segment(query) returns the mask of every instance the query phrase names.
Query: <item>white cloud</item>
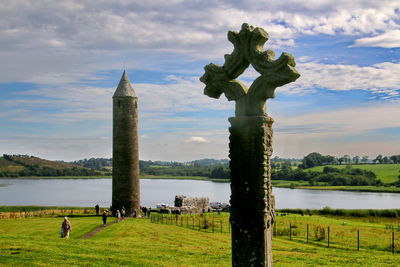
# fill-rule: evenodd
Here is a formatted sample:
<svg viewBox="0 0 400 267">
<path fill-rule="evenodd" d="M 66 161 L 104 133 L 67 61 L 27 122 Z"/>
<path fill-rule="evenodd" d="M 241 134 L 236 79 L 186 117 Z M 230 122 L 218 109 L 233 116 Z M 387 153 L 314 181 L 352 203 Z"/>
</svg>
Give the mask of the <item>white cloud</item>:
<svg viewBox="0 0 400 267">
<path fill-rule="evenodd" d="M 306 63 L 299 63 L 296 67 L 302 76 L 294 83 L 287 85 L 278 91 L 287 92 L 293 94 L 298 94 L 305 93 L 310 90 L 315 90 L 315 88 L 324 88 L 330 90 L 340 91 L 359 90 L 364 90 L 390 98 L 398 98 L 400 94 L 399 90 L 400 78 L 400 64 L 387 62 L 368 66 L 347 65 L 339 64 L 326 64 L 315 62 L 310 62 Z"/>
<path fill-rule="evenodd" d="M 188 139 L 184 141 L 187 143 L 208 143 L 209 141 L 203 137 L 195 136 L 193 136 Z"/>
<path fill-rule="evenodd" d="M 364 46 L 369 47 L 376 47 L 391 48 L 395 48 L 400 47 L 400 30 L 392 30 L 376 36 L 357 39 L 355 42 L 354 47 L 360 47 Z"/>
<path fill-rule="evenodd" d="M 386 47 L 397 45 L 398 41 L 391 33 L 398 33 L 399 28 L 398 19 L 399 2 L 395 0 L 357 0 L 303 1 L 293 0 L 281 2 L 277 1 L 185 1 L 141 3 L 137 1 L 94 2 L 90 1 L 27 1 L 7 0 L 2 2 L 0 13 L 0 45 L 4 50 L 0 53 L 1 63 L 0 81 L 12 81 L 17 80 L 43 82 L 45 76 L 54 76 L 47 82 L 58 81 L 56 75 L 61 73 L 77 80 L 87 77 L 98 70 L 117 68 L 129 57 L 134 59 L 131 67 L 158 69 L 162 53 L 174 53 L 182 55 L 189 59 L 220 59 L 222 54 L 231 52 L 231 47 L 226 39 L 227 30 L 240 30 L 240 26 L 244 22 L 263 27 L 269 32 L 271 40 L 267 43 L 267 47 L 278 48 L 295 45 L 296 36 L 307 34 L 343 34 L 360 36 L 355 45 L 378 45 Z M 176 56 L 167 60 L 169 64 L 175 62 Z M 372 38 L 363 36 L 380 34 Z"/>
</svg>

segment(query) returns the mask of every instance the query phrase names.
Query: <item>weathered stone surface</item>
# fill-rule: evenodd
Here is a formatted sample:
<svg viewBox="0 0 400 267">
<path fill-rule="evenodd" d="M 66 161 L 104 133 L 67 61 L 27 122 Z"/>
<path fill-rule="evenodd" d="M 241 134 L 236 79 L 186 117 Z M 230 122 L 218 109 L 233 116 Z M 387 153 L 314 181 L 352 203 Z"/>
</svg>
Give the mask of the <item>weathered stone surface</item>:
<svg viewBox="0 0 400 267">
<path fill-rule="evenodd" d="M 269 98 L 275 98 L 275 88 L 296 80 L 300 75 L 295 69 L 295 64 L 294 57 L 287 53 L 282 53 L 278 59 L 274 60 L 275 54 L 272 50 L 262 51 L 264 43 L 268 40 L 268 33 L 261 28 L 255 28 L 245 23 L 239 33 L 230 31 L 227 38 L 234 44 L 234 51 L 230 54 L 225 56 L 225 62 L 222 67 L 212 63 L 204 67 L 205 73 L 200 79 L 206 86 L 203 92 L 207 95 L 214 98 L 219 98 L 223 92 L 229 101 L 236 100 L 236 105 L 235 116 L 257 116 L 266 114 L 265 101 Z M 235 79 L 250 65 L 251 63 L 255 70 L 261 74 L 252 84 L 249 88 L 241 82 Z"/>
<path fill-rule="evenodd" d="M 112 205 L 114 210 L 124 207 L 127 215 L 135 214 L 139 214 L 140 208 L 140 194 L 139 171 L 139 158 L 138 135 L 138 122 L 137 103 L 138 99 L 124 70 L 121 80 L 113 97 L 113 170 L 112 193 Z"/>
<path fill-rule="evenodd" d="M 210 205 L 210 201 L 208 197 L 196 197 L 192 198 L 182 195 L 176 195 L 175 198 L 174 202 L 174 206 L 179 209 L 180 213 L 184 214 L 191 213 L 201 213 L 207 211 L 211 209 Z"/>
<path fill-rule="evenodd" d="M 250 117 L 233 117 L 229 119 L 231 126 L 229 129 L 230 133 L 230 146 L 231 192 L 231 215 L 230 220 L 232 227 L 232 258 L 233 266 L 272 266 L 272 247 L 271 231 L 274 218 L 274 202 L 270 177 L 270 158 L 272 154 L 272 127 L 273 119 L 267 116 L 252 116 Z M 269 262 L 270 264 L 263 264 Z"/>
<path fill-rule="evenodd" d="M 256 28 L 244 23 L 240 32 L 228 32 L 228 39 L 235 45 L 232 53 L 225 56 L 225 62 L 222 67 L 211 63 L 205 67 L 205 73 L 200 79 L 205 85 L 204 94 L 217 99 L 223 92 L 229 101 L 233 100 L 236 102 L 235 117 L 229 119 L 231 125 L 229 151 L 231 175 L 231 215 L 230 219 L 232 226 L 232 265 L 245 267 L 252 266 L 272 266 L 272 225 L 274 221 L 274 198 L 272 194 L 270 158 L 272 154 L 272 127 L 273 119 L 267 116 L 265 103 L 268 98 L 275 98 L 275 88 L 296 80 L 300 75 L 295 69 L 295 62 L 293 56 L 284 52 L 276 61 L 272 50 L 263 51 L 263 45 L 268 39 L 268 33 L 260 28 Z M 260 75 L 249 88 L 241 82 L 235 79 L 246 70 L 250 63 Z"/>
</svg>

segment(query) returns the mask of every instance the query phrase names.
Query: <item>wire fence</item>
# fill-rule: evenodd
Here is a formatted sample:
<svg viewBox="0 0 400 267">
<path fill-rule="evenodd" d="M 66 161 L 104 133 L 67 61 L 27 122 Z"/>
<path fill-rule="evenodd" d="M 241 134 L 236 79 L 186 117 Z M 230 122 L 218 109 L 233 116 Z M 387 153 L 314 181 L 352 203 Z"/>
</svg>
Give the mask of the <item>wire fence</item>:
<svg viewBox="0 0 400 267">
<path fill-rule="evenodd" d="M 156 214 L 152 213 L 150 217 L 152 223 L 166 224 L 179 226 L 195 230 L 206 232 L 217 233 L 215 232 L 224 233 L 231 233 L 231 226 L 228 218 L 226 215 L 192 214 L 188 215 L 184 215 Z"/>
<path fill-rule="evenodd" d="M 307 243 L 330 248 L 339 248 L 353 250 L 357 251 L 362 250 L 374 250 L 387 251 L 393 253 L 400 253 L 400 224 L 394 225 L 379 225 L 373 224 L 362 226 L 357 226 L 345 223 L 339 224 L 328 224 L 323 222 L 313 223 L 297 220 L 288 220 L 277 217 L 273 227 L 273 237 L 289 240 L 294 242 Z M 210 233 L 231 233 L 231 226 L 229 222 L 229 215 L 207 214 L 194 214 L 188 215 L 166 214 L 156 214 L 152 213 L 150 217 L 151 222 L 160 224 L 173 225 Z"/>
<path fill-rule="evenodd" d="M 330 225 L 313 223 L 282 221 L 278 221 L 274 223 L 273 236 L 300 242 L 314 244 L 322 246 L 340 248 L 360 251 L 362 249 L 371 250 L 389 251 L 393 253 L 400 251 L 400 234 L 391 229 L 386 229 L 383 227 L 362 227 L 343 224 L 344 225 Z"/>
</svg>

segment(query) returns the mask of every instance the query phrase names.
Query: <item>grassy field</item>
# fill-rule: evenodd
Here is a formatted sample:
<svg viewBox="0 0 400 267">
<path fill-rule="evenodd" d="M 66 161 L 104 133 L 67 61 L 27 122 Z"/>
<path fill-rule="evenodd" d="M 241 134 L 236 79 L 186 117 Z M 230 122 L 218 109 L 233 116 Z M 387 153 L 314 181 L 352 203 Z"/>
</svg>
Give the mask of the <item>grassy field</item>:
<svg viewBox="0 0 400 267">
<path fill-rule="evenodd" d="M 275 187 L 295 187 L 297 188 L 301 186 L 307 186 L 309 183 L 305 181 L 299 181 L 281 180 L 272 180 L 272 185 Z"/>
<path fill-rule="evenodd" d="M 101 225 L 101 217 L 71 217 L 73 230 L 69 239 L 60 239 L 58 232 L 63 218 L 52 216 L 47 217 L 0 220 L 0 266 L 7 266 L 231 266 L 231 245 L 230 234 L 224 229 L 224 233 L 207 231 L 182 227 L 179 219 L 175 221 L 176 216 L 171 216 L 170 224 L 153 223 L 148 219 L 127 219 L 120 223 L 111 224 L 102 231 L 87 240 L 81 237 Z M 396 231 L 396 253 L 392 254 L 389 249 L 391 231 L 385 229 L 386 224 L 396 225 L 398 221 L 391 219 L 364 218 L 364 219 L 311 216 L 288 215 L 286 216 L 277 216 L 276 233 L 273 244 L 274 266 L 400 266 L 399 239 L 400 233 Z M 325 227 L 330 226 L 331 231 L 330 248 L 327 247 L 327 239 L 318 241 L 310 234 L 309 243 L 305 242 L 305 224 Z M 356 229 L 361 229 L 361 250 L 356 250 Z M 207 218 L 227 222 L 228 214 L 222 214 Z M 287 234 L 290 223 L 292 223 L 292 241 Z M 108 222 L 113 222 L 112 217 Z"/>
<path fill-rule="evenodd" d="M 301 183 L 297 183 L 296 185 L 295 183 L 295 188 L 302 189 L 324 190 L 336 190 L 345 191 L 366 192 L 373 192 L 392 193 L 400 193 L 400 187 L 390 186 L 386 187 L 386 186 L 338 186 L 312 186 L 302 185 Z"/>
<path fill-rule="evenodd" d="M 374 172 L 377 176 L 377 178 L 381 180 L 384 183 L 391 183 L 397 181 L 400 174 L 400 164 L 364 164 L 354 165 L 353 163 L 352 167 L 355 168 L 363 169 L 368 170 Z M 322 172 L 325 166 L 319 166 L 311 168 L 310 168 L 306 170 Z M 340 169 L 346 167 L 346 165 L 327 165 L 327 166 L 336 168 Z"/>
</svg>

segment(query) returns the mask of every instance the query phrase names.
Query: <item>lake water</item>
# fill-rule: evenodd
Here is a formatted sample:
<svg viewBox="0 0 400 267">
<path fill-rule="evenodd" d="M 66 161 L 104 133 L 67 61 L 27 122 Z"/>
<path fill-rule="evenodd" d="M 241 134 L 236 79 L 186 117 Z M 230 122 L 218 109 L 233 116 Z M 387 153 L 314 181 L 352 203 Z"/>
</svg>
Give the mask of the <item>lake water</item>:
<svg viewBox="0 0 400 267">
<path fill-rule="evenodd" d="M 94 206 L 98 204 L 106 207 L 110 206 L 112 190 L 111 179 L 57 179 L 53 180 L 47 179 L 0 179 L 0 185 L 0 205 L 32 205 L 65 206 Z M 276 196 L 276 208 L 301 208 L 320 209 L 326 206 L 334 208 L 353 209 L 391 209 L 400 208 L 400 194 L 384 193 L 349 192 L 279 188 L 274 188 L 273 191 Z M 141 179 L 141 205 L 149 207 L 154 207 L 159 203 L 173 204 L 175 195 L 181 194 L 191 197 L 209 197 L 210 201 L 229 202 L 230 194 L 230 184 L 207 181 L 150 179 Z"/>
</svg>

